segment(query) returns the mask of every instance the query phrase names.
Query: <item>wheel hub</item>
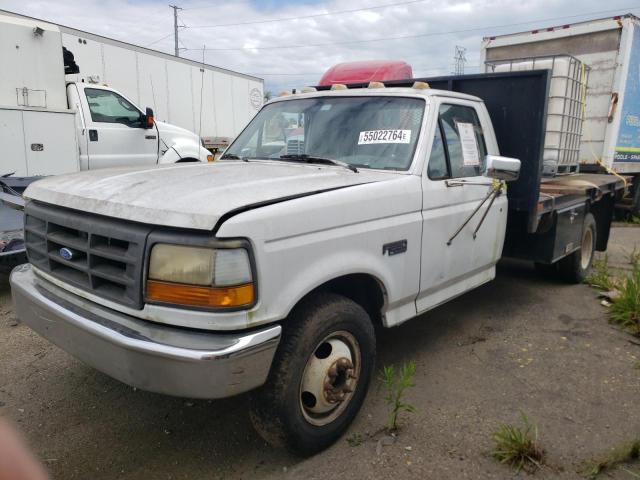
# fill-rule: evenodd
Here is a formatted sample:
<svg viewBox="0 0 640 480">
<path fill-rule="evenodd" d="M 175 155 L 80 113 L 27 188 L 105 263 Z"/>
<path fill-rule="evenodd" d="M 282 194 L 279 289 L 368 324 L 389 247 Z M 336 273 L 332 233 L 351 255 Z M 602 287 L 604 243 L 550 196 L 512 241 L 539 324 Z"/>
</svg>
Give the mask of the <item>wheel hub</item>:
<svg viewBox="0 0 640 480">
<path fill-rule="evenodd" d="M 340 414 L 349 402 L 357 384 L 360 352 L 355 339 L 346 332 L 340 332 L 320 342 L 308 360 L 303 376 L 300 391 L 300 401 L 303 414 L 310 423 L 317 425 L 323 425 L 329 423 Z"/>
<path fill-rule="evenodd" d="M 582 269 L 587 269 L 591 261 L 591 258 L 593 254 L 593 235 L 591 229 L 587 229 L 583 234 L 582 242 L 581 247 L 581 257 L 580 257 Z"/>
<path fill-rule="evenodd" d="M 351 360 L 345 357 L 341 357 L 332 364 L 327 373 L 324 384 L 323 392 L 325 397 L 329 403 L 337 403 L 344 400 L 346 394 L 353 391 L 350 386 L 348 380 L 354 378 L 355 379 L 353 365 Z"/>
</svg>

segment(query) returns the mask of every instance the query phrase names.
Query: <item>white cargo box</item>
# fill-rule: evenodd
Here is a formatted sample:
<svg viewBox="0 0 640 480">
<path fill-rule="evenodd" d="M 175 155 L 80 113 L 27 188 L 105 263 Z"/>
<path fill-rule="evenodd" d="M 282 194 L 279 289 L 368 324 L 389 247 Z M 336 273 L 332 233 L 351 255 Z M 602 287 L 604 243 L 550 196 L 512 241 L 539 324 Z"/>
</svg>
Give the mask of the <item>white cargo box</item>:
<svg viewBox="0 0 640 480">
<path fill-rule="evenodd" d="M 538 56 L 571 55 L 589 67 L 589 77 L 580 154 L 580 171 L 612 171 L 640 176 L 640 19 L 631 13 L 599 19 L 542 28 L 523 32 L 485 37 L 482 42 L 481 53 L 481 64 L 488 63 L 492 64 L 505 59 Z"/>
<path fill-rule="evenodd" d="M 64 69 L 62 58 L 62 47 L 60 32 L 57 26 L 45 22 L 25 19 L 2 16 L 2 25 L 0 29 L 0 57 L 3 65 L 0 69 L 0 107 L 26 107 L 47 109 L 67 109 Z"/>
<path fill-rule="evenodd" d="M 13 173 L 19 176 L 39 176 L 77 172 L 79 168 L 78 145 L 75 132 L 75 121 L 74 112 L 66 110 L 13 108 L 0 108 L 0 143 L 4 150 L 1 165 L 0 175 Z"/>
<path fill-rule="evenodd" d="M 549 88 L 545 138 L 543 159 L 545 175 L 554 175 L 558 173 L 570 173 L 579 171 L 579 162 L 580 142 L 582 133 L 584 106 L 589 70 L 584 64 L 577 59 L 567 55 L 524 58 L 503 60 L 486 63 L 487 71 L 498 72 L 541 70 L 546 69 L 551 70 L 551 80 Z"/>
</svg>

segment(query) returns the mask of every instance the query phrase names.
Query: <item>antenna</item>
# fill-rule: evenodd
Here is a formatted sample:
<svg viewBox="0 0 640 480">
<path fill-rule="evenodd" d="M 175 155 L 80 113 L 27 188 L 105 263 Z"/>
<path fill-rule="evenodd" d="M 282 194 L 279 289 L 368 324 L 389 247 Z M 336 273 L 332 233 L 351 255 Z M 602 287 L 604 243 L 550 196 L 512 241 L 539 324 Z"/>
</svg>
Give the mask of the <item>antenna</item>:
<svg viewBox="0 0 640 480">
<path fill-rule="evenodd" d="M 459 46 L 455 46 L 454 65 L 454 72 L 456 75 L 460 75 L 464 74 L 464 68 L 467 61 L 466 56 L 466 48 Z"/>
<path fill-rule="evenodd" d="M 199 121 L 199 128 L 198 135 L 201 139 L 202 126 L 202 122 L 203 100 L 203 91 L 205 72 L 205 57 L 206 45 L 203 45 L 202 52 L 202 67 L 200 68 L 201 74 L 201 83 L 200 98 Z"/>
</svg>

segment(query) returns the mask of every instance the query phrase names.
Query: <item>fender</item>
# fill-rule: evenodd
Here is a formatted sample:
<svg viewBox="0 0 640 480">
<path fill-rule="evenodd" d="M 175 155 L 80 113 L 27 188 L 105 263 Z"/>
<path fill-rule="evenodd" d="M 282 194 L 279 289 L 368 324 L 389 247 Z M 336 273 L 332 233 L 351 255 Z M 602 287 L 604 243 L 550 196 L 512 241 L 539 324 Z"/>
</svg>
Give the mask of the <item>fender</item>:
<svg viewBox="0 0 640 480">
<path fill-rule="evenodd" d="M 255 246 L 255 255 L 261 267 L 258 286 L 270 308 L 271 312 L 282 318 L 286 318 L 294 306 L 306 295 L 320 286 L 336 278 L 352 274 L 365 274 L 375 279 L 383 291 L 385 302 L 382 309 L 383 323 L 386 327 L 398 325 L 416 315 L 415 297 L 418 293 L 419 277 L 419 250 L 415 248 L 389 261 L 389 257 L 382 254 L 376 242 L 366 242 L 371 236 L 365 231 L 371 228 L 376 237 L 375 226 L 369 222 L 367 225 L 343 227 L 334 232 L 308 235 L 304 238 L 293 238 Z M 379 232 L 387 231 L 394 235 L 409 239 L 410 244 L 416 245 L 419 238 L 419 214 L 408 214 L 380 226 Z M 291 269 L 282 267 L 288 262 L 297 267 Z M 279 269 L 274 273 L 266 275 L 272 269 Z M 326 243 L 328 249 L 320 245 Z"/>
<path fill-rule="evenodd" d="M 199 144 L 185 139 L 179 139 L 169 147 L 165 153 L 160 159 L 158 163 L 161 164 L 175 163 L 185 159 L 195 159 L 196 161 L 205 162 L 212 161 L 213 157 L 210 152 Z"/>
<path fill-rule="evenodd" d="M 350 274 L 364 274 L 376 280 L 386 295 L 382 313 L 384 326 L 395 326 L 416 315 L 415 299 L 419 291 L 420 269 L 420 242 L 422 234 L 421 191 L 419 177 L 407 176 L 397 179 L 394 185 L 383 181 L 317 193 L 239 212 L 224 221 L 216 233 L 217 238 L 247 238 L 251 241 L 257 267 L 259 304 L 256 310 L 249 313 L 249 326 L 285 319 L 292 308 L 307 294 L 328 281 Z M 390 256 L 384 253 L 383 244 L 405 239 L 409 246 L 402 254 Z M 340 210 L 339 216 L 334 213 L 338 206 Z"/>
</svg>

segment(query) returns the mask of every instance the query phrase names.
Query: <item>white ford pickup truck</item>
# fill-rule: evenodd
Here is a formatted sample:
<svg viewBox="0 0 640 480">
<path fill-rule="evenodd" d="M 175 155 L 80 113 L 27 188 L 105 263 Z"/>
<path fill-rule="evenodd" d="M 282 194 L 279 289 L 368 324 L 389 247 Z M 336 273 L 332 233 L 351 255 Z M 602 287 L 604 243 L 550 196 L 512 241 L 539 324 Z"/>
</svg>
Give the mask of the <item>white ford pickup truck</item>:
<svg viewBox="0 0 640 480">
<path fill-rule="evenodd" d="M 266 104 L 216 163 L 91 171 L 37 181 L 26 190 L 25 231 L 29 262 L 12 271 L 11 282 L 17 315 L 34 330 L 84 362 L 131 386 L 171 395 L 214 399 L 251 391 L 251 420 L 265 439 L 306 455 L 327 447 L 343 433 L 361 407 L 375 368 L 376 342 L 373 326 L 394 327 L 492 279 L 503 249 L 510 210 L 503 181 L 513 179 L 515 197 L 520 160 L 501 157 L 488 109 L 479 97 L 410 83 L 403 87 L 338 89 L 285 96 Z M 533 212 L 535 222 L 515 222 L 516 235 L 526 236 L 531 260 L 555 266 L 567 277 L 578 281 L 590 267 L 593 250 L 605 248 L 610 217 L 601 202 L 616 195 L 616 178 L 591 176 L 583 195 L 571 194 L 572 207 L 556 195 L 556 207 L 549 207 L 546 196 Z M 514 109 L 509 115 L 529 115 L 531 109 Z M 544 83 L 549 76 L 535 71 L 532 75 Z M 541 157 L 522 160 L 540 166 Z M 531 130 L 544 126 L 542 116 Z M 531 189 L 540 190 L 540 177 Z"/>
</svg>

